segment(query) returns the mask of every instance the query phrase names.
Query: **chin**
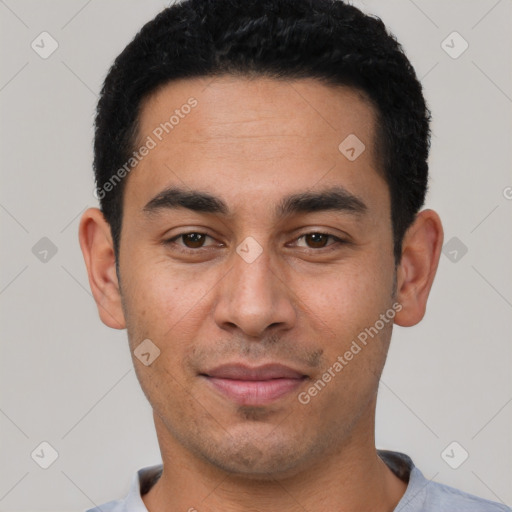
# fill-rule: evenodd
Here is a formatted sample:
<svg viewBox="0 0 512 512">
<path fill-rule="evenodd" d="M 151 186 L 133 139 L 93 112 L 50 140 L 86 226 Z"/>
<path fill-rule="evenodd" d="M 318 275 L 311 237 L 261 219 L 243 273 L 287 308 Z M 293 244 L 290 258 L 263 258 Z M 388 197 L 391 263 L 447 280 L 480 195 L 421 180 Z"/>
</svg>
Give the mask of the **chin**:
<svg viewBox="0 0 512 512">
<path fill-rule="evenodd" d="M 236 440 L 230 436 L 226 436 L 225 443 L 216 443 L 202 456 L 206 461 L 218 468 L 230 474 L 234 477 L 239 476 L 243 478 L 257 480 L 272 480 L 289 476 L 295 473 L 308 456 L 300 450 L 304 450 L 304 443 L 299 441 L 290 439 L 288 443 L 282 442 L 271 441 L 268 436 L 260 437 L 258 442 L 258 436 L 251 436 L 249 440 Z"/>
</svg>

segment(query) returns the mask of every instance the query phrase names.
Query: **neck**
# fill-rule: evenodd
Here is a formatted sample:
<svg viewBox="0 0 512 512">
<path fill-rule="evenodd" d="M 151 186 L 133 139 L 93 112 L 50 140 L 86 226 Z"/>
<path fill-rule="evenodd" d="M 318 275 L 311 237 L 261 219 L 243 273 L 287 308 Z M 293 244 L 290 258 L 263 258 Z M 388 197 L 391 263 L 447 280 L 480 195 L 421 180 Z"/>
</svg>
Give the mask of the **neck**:
<svg viewBox="0 0 512 512">
<path fill-rule="evenodd" d="M 392 512 L 406 490 L 407 484 L 394 475 L 376 453 L 372 417 L 370 421 L 371 428 L 321 457 L 301 471 L 286 475 L 268 475 L 265 479 L 229 474 L 196 457 L 170 436 L 159 418 L 155 414 L 155 424 L 162 453 L 164 467 L 162 476 L 149 492 L 142 498 L 149 512 L 176 512 L 180 511 L 199 512 L 247 512 L 257 510 L 288 512 L 339 510 L 345 512 L 354 512 L 362 510 L 376 512 Z M 361 432 L 356 425 L 353 432 Z"/>
</svg>

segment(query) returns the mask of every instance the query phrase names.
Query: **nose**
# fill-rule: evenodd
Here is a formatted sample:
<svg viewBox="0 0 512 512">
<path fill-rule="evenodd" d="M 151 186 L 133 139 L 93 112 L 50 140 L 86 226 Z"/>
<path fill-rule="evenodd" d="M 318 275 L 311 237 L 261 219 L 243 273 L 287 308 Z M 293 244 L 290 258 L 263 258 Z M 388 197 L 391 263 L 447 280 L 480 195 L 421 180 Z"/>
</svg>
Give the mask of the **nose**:
<svg viewBox="0 0 512 512">
<path fill-rule="evenodd" d="M 231 270 L 225 278 L 221 280 L 217 289 L 218 296 L 215 304 L 214 319 L 218 326 L 225 330 L 239 329 L 248 337 L 263 337 L 266 330 L 287 330 L 293 327 L 296 317 L 296 313 L 293 303 L 293 292 L 284 280 L 284 275 L 276 269 L 271 268 L 271 260 L 268 251 L 263 251 L 254 261 L 248 262 L 237 254 L 233 255 L 234 264 Z"/>
</svg>

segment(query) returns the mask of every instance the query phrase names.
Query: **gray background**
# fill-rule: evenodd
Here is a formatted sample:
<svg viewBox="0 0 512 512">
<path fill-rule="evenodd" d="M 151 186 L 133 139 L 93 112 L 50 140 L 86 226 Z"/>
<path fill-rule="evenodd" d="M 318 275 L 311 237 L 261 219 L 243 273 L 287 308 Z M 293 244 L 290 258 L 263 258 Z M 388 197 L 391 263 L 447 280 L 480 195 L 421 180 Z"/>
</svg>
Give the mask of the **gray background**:
<svg viewBox="0 0 512 512">
<path fill-rule="evenodd" d="M 95 205 L 92 171 L 92 122 L 98 91 L 111 62 L 141 26 L 166 5 L 165 1 L 88 0 L 0 0 L 1 66 L 0 90 L 1 156 L 0 226 L 2 235 L 0 275 L 1 336 L 0 401 L 0 510 L 5 511 L 78 511 L 124 495 L 137 468 L 161 462 L 150 409 L 135 378 L 125 332 L 111 330 L 100 323 L 89 288 L 77 237 L 78 217 L 86 207 Z M 417 327 L 395 330 L 390 356 L 382 378 L 377 419 L 377 446 L 408 452 L 427 477 L 512 506 L 512 408 L 511 345 L 512 309 L 511 170 L 511 40 L 512 0 L 369 0 L 355 4 L 380 16 L 402 43 L 423 82 L 434 120 L 431 159 L 431 183 L 427 206 L 438 210 L 444 222 L 446 246 L 424 321 Z M 58 459 L 47 469 L 42 469 L 30 455 L 45 440 L 58 452 Z M 42 31 L 48 31 L 60 46 L 45 60 L 30 47 Z M 464 44 L 457 31 L 470 46 L 456 59 Z M 58 251 L 54 254 L 43 237 L 47 237 Z M 467 450 L 469 458 L 455 470 L 462 457 Z M 444 451 L 454 440 L 459 444 Z"/>
</svg>

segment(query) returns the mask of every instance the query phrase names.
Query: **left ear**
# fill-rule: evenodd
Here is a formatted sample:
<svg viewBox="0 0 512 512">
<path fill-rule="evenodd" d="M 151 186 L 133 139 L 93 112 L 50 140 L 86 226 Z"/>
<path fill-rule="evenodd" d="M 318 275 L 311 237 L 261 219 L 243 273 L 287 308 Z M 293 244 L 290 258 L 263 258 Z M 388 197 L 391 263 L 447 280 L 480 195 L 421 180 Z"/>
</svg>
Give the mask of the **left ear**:
<svg viewBox="0 0 512 512">
<path fill-rule="evenodd" d="M 395 315 L 395 324 L 406 327 L 415 325 L 421 321 L 425 313 L 427 300 L 431 289 L 438 265 L 444 237 L 441 220 L 435 211 L 426 209 L 418 213 L 413 223 L 407 231 L 403 239 L 401 260 L 397 270 L 397 301 L 402 305 L 402 309 Z"/>
</svg>

